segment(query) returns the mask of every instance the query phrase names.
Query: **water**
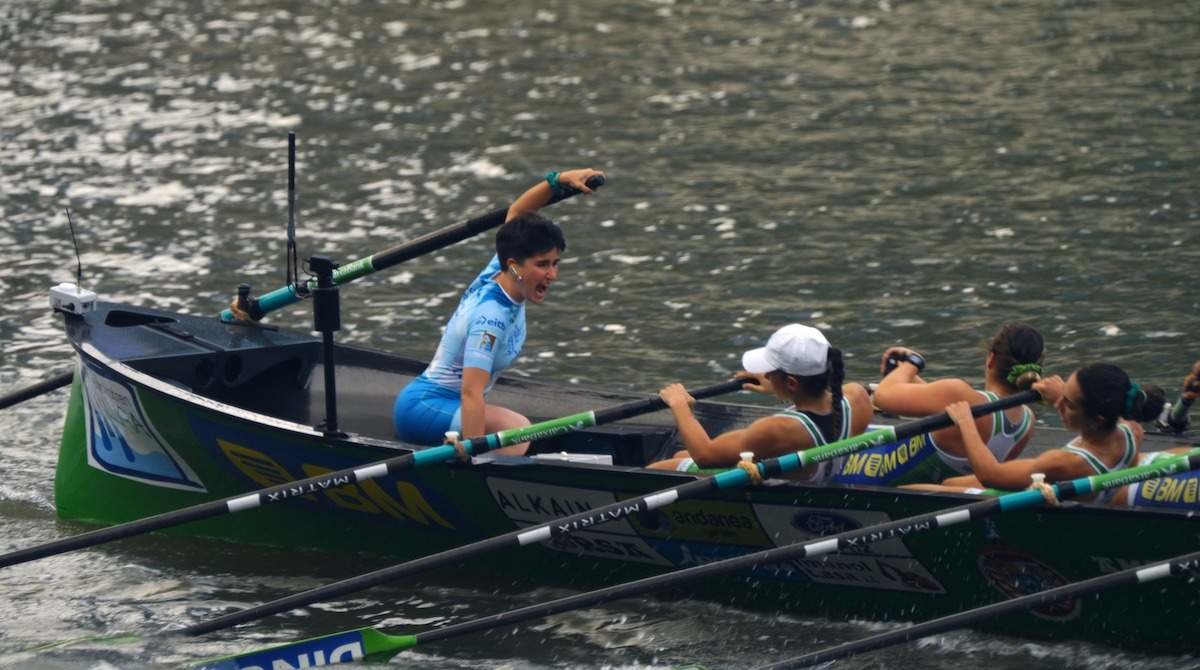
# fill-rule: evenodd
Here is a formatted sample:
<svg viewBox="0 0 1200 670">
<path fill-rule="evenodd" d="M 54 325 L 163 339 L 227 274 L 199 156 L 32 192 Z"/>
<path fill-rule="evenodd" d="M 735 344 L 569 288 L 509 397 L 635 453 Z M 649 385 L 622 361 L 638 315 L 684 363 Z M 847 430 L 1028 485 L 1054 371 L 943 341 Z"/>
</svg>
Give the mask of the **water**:
<svg viewBox="0 0 1200 670">
<path fill-rule="evenodd" d="M 6 1 L 0 13 L 0 392 L 26 386 L 70 365 L 58 319 L 46 310 L 46 288 L 75 275 L 64 206 L 73 208 L 86 284 L 104 297 L 192 313 L 216 313 L 243 280 L 264 292 L 283 283 L 287 130 L 299 132 L 300 250 L 347 261 L 503 205 L 550 169 L 596 166 L 611 178 L 600 194 L 548 210 L 569 235 L 568 259 L 546 305 L 532 309 L 526 355 L 513 373 L 646 393 L 670 381 L 707 384 L 736 369 L 739 353 L 790 320 L 818 324 L 847 353 L 850 378 L 872 380 L 881 350 L 898 342 L 921 348 L 934 375 L 982 376 L 981 341 L 1008 320 L 1029 320 L 1047 334 L 1050 367 L 1062 373 L 1098 357 L 1118 361 L 1139 379 L 1173 388 L 1196 357 L 1194 269 L 1200 257 L 1199 131 L 1200 3 L 1005 0 L 992 3 L 657 1 L 615 3 L 343 2 Z M 546 599 L 560 592 L 471 581 L 394 586 L 197 641 L 157 637 L 156 632 L 362 571 L 349 559 L 150 537 L 0 571 L 0 659 L 36 668 L 154 667 L 362 625 L 413 631 Z M 626 601 L 399 656 L 397 666 L 664 668 L 688 661 L 742 668 L 866 634 L 878 625 L 776 617 L 698 601 Z M 343 290 L 343 341 L 428 357 L 459 291 L 488 258 L 485 235 Z M 0 464 L 0 551 L 81 531 L 54 519 L 51 481 L 65 398 L 58 392 L 0 412 L 5 457 Z M 841 664 L 845 667 L 1195 668 L 1195 659 L 1143 656 L 1077 643 L 1037 644 L 960 632 Z M 114 632 L 142 635 L 140 643 L 79 645 L 31 655 L 20 651 L 39 644 Z M 299 308 L 272 317 L 278 324 L 308 329 L 309 315 Z"/>
</svg>

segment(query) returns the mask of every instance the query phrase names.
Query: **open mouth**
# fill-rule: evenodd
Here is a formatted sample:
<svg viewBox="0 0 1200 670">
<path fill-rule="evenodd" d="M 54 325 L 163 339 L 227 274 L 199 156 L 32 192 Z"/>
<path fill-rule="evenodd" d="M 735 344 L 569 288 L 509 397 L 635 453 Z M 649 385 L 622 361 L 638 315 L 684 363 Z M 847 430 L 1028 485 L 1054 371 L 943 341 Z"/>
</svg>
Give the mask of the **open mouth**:
<svg viewBox="0 0 1200 670">
<path fill-rule="evenodd" d="M 542 283 L 535 286 L 533 292 L 533 298 L 537 301 L 542 301 L 546 296 L 550 285 Z"/>
</svg>

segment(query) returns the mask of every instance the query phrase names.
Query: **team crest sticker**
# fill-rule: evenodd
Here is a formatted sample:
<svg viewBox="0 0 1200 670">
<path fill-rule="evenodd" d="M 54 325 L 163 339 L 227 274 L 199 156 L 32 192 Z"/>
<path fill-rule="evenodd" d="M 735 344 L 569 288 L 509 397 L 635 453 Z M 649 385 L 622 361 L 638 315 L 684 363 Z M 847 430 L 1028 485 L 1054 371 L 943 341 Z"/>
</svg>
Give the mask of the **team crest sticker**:
<svg viewBox="0 0 1200 670">
<path fill-rule="evenodd" d="M 479 345 L 480 349 L 486 352 L 492 352 L 496 341 L 496 336 L 488 331 L 484 331 L 480 338 Z"/>
<path fill-rule="evenodd" d="M 1009 547 L 991 546 L 981 550 L 978 560 L 978 566 L 987 583 L 1006 597 L 1010 599 L 1070 584 L 1069 580 L 1050 566 L 1027 553 Z M 1075 618 L 1081 610 L 1081 603 L 1076 597 L 1049 603 L 1029 611 L 1037 617 L 1053 621 L 1067 621 Z"/>
</svg>

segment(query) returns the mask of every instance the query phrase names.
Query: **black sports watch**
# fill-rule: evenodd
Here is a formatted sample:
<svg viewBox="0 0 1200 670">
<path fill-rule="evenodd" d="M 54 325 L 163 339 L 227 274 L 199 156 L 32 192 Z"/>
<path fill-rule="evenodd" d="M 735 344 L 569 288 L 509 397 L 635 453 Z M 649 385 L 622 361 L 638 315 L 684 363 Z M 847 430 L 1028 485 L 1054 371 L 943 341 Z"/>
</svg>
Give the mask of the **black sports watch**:
<svg viewBox="0 0 1200 670">
<path fill-rule="evenodd" d="M 909 351 L 901 356 L 893 356 L 888 358 L 887 365 L 887 372 L 885 372 L 885 376 L 897 367 L 900 363 L 905 362 L 910 363 L 916 367 L 918 373 L 922 372 L 926 364 L 924 357 L 916 352 Z"/>
</svg>

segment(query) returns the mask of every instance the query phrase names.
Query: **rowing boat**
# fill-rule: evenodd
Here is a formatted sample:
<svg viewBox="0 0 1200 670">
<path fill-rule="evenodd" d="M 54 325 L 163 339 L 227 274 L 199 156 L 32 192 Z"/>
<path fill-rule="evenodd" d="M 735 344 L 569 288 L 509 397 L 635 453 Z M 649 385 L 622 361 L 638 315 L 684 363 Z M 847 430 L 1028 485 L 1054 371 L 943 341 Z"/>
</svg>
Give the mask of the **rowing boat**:
<svg viewBox="0 0 1200 670">
<path fill-rule="evenodd" d="M 414 451 L 391 437 L 391 404 L 398 389 L 425 367 L 419 360 L 352 346 L 336 346 L 338 431 L 317 427 L 326 409 L 321 338 L 280 329 L 102 302 L 82 313 L 63 312 L 66 331 L 78 357 L 56 474 L 56 502 L 61 518 L 105 525 L 122 523 L 333 471 L 364 465 Z M 535 441 L 527 457 L 481 455 L 468 464 L 456 463 L 363 481 L 281 489 L 276 495 L 294 500 L 237 515 L 199 521 L 172 531 L 239 542 L 367 553 L 408 560 L 690 481 L 693 475 L 647 470 L 642 466 L 680 449 L 670 417 L 664 412 Z M 941 615 L 1150 562 L 1194 548 L 1200 529 L 1188 509 L 1128 509 L 1069 503 L 1060 508 L 1011 514 L 951 531 L 922 533 L 824 557 L 763 566 L 690 589 L 688 594 L 743 606 L 831 617 L 889 620 Z M 560 585 L 584 587 L 633 579 L 961 504 L 970 497 L 865 485 L 814 486 L 792 481 L 771 480 L 747 490 L 717 492 L 555 538 L 546 544 L 502 551 L 487 561 L 488 569 L 543 575 Z M 990 630 L 1032 637 L 1088 639 L 1134 647 L 1187 652 L 1200 648 L 1185 622 L 1200 602 L 1200 586 L 1194 581 L 1163 592 L 1113 591 L 1101 599 L 1073 600 L 991 622 Z M 493 392 L 495 401 L 539 420 L 627 400 L 635 396 L 527 380 L 502 379 Z M 696 415 L 711 433 L 743 424 L 772 411 L 757 405 L 701 401 Z M 1063 444 L 1067 438 L 1060 429 L 1040 428 L 1028 453 Z M 1188 436 L 1149 435 L 1146 450 L 1189 445 Z M 1173 496 L 1195 503 L 1195 476 L 1170 487 Z M 918 435 L 912 452 L 928 447 Z"/>
</svg>

